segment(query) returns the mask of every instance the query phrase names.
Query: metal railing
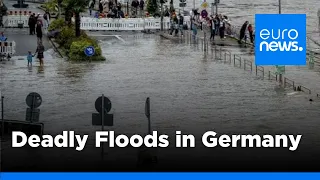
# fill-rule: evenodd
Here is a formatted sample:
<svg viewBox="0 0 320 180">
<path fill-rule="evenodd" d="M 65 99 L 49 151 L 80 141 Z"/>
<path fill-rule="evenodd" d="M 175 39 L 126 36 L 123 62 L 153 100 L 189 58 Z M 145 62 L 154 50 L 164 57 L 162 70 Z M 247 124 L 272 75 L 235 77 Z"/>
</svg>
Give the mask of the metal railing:
<svg viewBox="0 0 320 180">
<path fill-rule="evenodd" d="M 250 60 L 242 58 L 240 55 L 234 54 L 227 50 L 222 48 L 221 46 L 211 45 L 211 47 L 209 47 L 210 42 L 204 38 L 196 37 L 193 36 L 190 31 L 187 31 L 187 33 L 183 33 L 186 35 L 179 40 L 183 41 L 184 38 L 186 38 L 186 42 L 191 44 L 191 40 L 193 39 L 197 46 L 201 45 L 201 50 L 207 55 L 210 51 L 215 60 L 220 61 L 222 61 L 229 64 L 242 69 L 246 71 L 253 72 L 255 71 L 255 75 L 260 77 L 263 79 L 265 78 L 265 74 L 266 70 L 264 67 L 254 65 L 254 62 Z M 267 73 L 268 79 L 269 80 L 276 80 L 274 81 L 281 83 L 279 84 L 285 88 L 291 88 L 295 91 L 299 91 L 307 93 L 311 95 L 312 95 L 312 90 L 302 85 L 298 85 L 295 81 L 283 76 L 283 77 L 280 76 L 276 74 L 273 71 L 267 70 L 268 74 Z M 320 94 L 314 92 L 317 98 L 320 98 Z"/>
</svg>

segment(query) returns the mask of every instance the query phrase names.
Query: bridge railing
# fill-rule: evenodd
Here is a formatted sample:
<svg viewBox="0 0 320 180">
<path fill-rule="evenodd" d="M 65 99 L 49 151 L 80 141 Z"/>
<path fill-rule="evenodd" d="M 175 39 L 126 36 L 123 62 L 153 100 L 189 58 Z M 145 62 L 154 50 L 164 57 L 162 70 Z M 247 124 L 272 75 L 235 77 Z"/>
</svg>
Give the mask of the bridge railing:
<svg viewBox="0 0 320 180">
<path fill-rule="evenodd" d="M 5 56 L 9 55 L 11 56 L 15 54 L 16 48 L 16 43 L 13 41 L 7 41 L 5 42 L 0 42 L 0 54 L 1 56 Z"/>
<path fill-rule="evenodd" d="M 264 67 L 255 65 L 253 60 L 251 60 L 241 57 L 241 55 L 232 53 L 226 49 L 219 47 L 213 45 L 209 46 L 210 42 L 203 38 L 198 36 L 194 37 L 190 31 L 187 30 L 184 42 L 188 44 L 196 44 L 196 47 L 200 45 L 202 50 L 207 57 L 211 48 L 211 54 L 214 60 L 221 62 L 223 62 L 242 69 L 249 72 L 254 73 L 258 77 L 262 79 L 267 79 L 271 81 L 275 81 L 280 83 L 284 88 L 291 88 L 295 91 L 301 91 L 311 95 L 310 97 L 311 99 L 314 94 L 316 98 L 320 98 L 320 94 L 303 85 L 299 84 L 292 80 L 282 75 L 282 80 L 275 72 Z M 183 43 L 183 37 L 181 40 Z"/>
<path fill-rule="evenodd" d="M 79 27 L 83 30 L 112 30 L 131 31 L 152 30 L 160 30 L 161 28 L 161 19 L 159 18 L 155 18 L 151 17 L 147 18 L 123 18 L 119 19 L 105 18 L 100 18 L 102 19 L 87 17 L 82 17 L 81 20 L 81 27 Z M 163 28 L 165 29 L 169 29 L 170 27 L 170 22 L 169 18 L 165 17 L 163 20 Z"/>
</svg>

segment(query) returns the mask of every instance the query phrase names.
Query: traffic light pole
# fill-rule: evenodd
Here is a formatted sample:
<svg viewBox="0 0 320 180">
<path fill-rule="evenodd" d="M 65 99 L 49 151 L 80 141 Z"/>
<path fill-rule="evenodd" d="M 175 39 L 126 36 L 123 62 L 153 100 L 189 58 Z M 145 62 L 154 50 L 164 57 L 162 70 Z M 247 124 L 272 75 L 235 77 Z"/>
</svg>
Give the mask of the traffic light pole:
<svg viewBox="0 0 320 180">
<path fill-rule="evenodd" d="M 216 3 L 216 14 L 218 14 L 218 3 Z"/>
</svg>

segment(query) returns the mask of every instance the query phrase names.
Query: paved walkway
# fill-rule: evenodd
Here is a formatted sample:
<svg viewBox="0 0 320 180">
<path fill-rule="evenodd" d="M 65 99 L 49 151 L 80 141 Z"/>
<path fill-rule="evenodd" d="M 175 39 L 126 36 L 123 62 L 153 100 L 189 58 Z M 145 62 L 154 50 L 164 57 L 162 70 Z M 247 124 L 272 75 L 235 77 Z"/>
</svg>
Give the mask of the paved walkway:
<svg viewBox="0 0 320 180">
<path fill-rule="evenodd" d="M 15 28 L 0 28 L 0 31 L 3 32 L 8 39 L 8 41 L 15 41 L 16 43 L 16 54 L 13 56 L 22 56 L 27 55 L 28 51 L 35 52 L 37 47 L 37 39 L 36 35 L 29 35 L 29 28 L 21 28 L 23 29 Z M 26 3 L 30 5 L 29 6 L 28 8 L 22 9 L 22 11 L 27 10 L 25 11 L 30 11 L 43 14 L 44 12 L 41 10 L 37 8 L 40 4 L 30 3 Z M 4 2 L 7 7 L 9 11 L 14 10 L 18 11 L 21 9 L 18 9 L 11 6 L 16 3 L 16 1 L 4 0 Z M 45 48 L 46 49 L 47 49 L 51 46 L 45 34 L 43 36 L 43 44 Z"/>
</svg>

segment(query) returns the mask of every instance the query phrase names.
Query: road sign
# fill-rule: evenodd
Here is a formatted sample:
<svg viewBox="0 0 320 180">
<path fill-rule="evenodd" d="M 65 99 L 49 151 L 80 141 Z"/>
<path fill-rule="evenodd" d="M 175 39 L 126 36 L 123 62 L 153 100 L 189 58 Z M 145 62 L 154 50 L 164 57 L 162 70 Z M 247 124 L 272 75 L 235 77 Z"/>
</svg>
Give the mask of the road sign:
<svg viewBox="0 0 320 180">
<path fill-rule="evenodd" d="M 26 113 L 26 121 L 35 122 L 39 122 L 40 109 L 35 109 L 27 108 Z"/>
<path fill-rule="evenodd" d="M 145 115 L 148 117 L 146 118 L 150 118 L 150 100 L 149 96 L 146 100 L 145 105 Z"/>
<path fill-rule="evenodd" d="M 186 3 L 179 3 L 179 7 L 186 7 Z"/>
<path fill-rule="evenodd" d="M 185 0 L 178 0 L 182 3 L 185 3 L 187 1 Z"/>
<path fill-rule="evenodd" d="M 220 0 L 215 0 L 214 2 L 215 4 L 219 4 L 220 2 Z"/>
<path fill-rule="evenodd" d="M 201 5 L 202 8 L 208 8 L 209 4 L 207 2 L 203 2 Z"/>
<path fill-rule="evenodd" d="M 101 114 L 97 113 L 92 113 L 92 125 L 97 126 L 101 126 L 102 124 L 102 119 Z M 104 126 L 113 126 L 113 114 L 105 114 L 104 117 Z"/>
<path fill-rule="evenodd" d="M 285 72 L 285 66 L 276 66 L 276 74 L 278 75 L 286 73 Z"/>
<path fill-rule="evenodd" d="M 309 58 L 309 63 L 312 64 L 314 63 L 314 54 L 312 53 L 311 52 L 309 56 L 308 60 Z"/>
<path fill-rule="evenodd" d="M 41 104 L 42 103 L 42 99 L 40 95 L 38 93 L 34 92 L 30 93 L 29 95 L 27 95 L 26 99 L 26 103 L 30 108 L 35 109 L 33 108 L 38 108 Z"/>
<path fill-rule="evenodd" d="M 202 18 L 206 18 L 208 16 L 208 12 L 206 10 L 202 10 L 201 13 Z"/>
<path fill-rule="evenodd" d="M 86 47 L 84 51 L 86 56 L 93 56 L 95 54 L 95 50 L 93 46 L 90 46 Z"/>
<path fill-rule="evenodd" d="M 112 105 L 110 100 L 106 97 L 104 97 L 104 109 L 105 113 L 108 113 L 111 109 Z M 102 111 L 102 96 L 100 96 L 95 102 L 95 108 L 100 114 Z"/>
</svg>

